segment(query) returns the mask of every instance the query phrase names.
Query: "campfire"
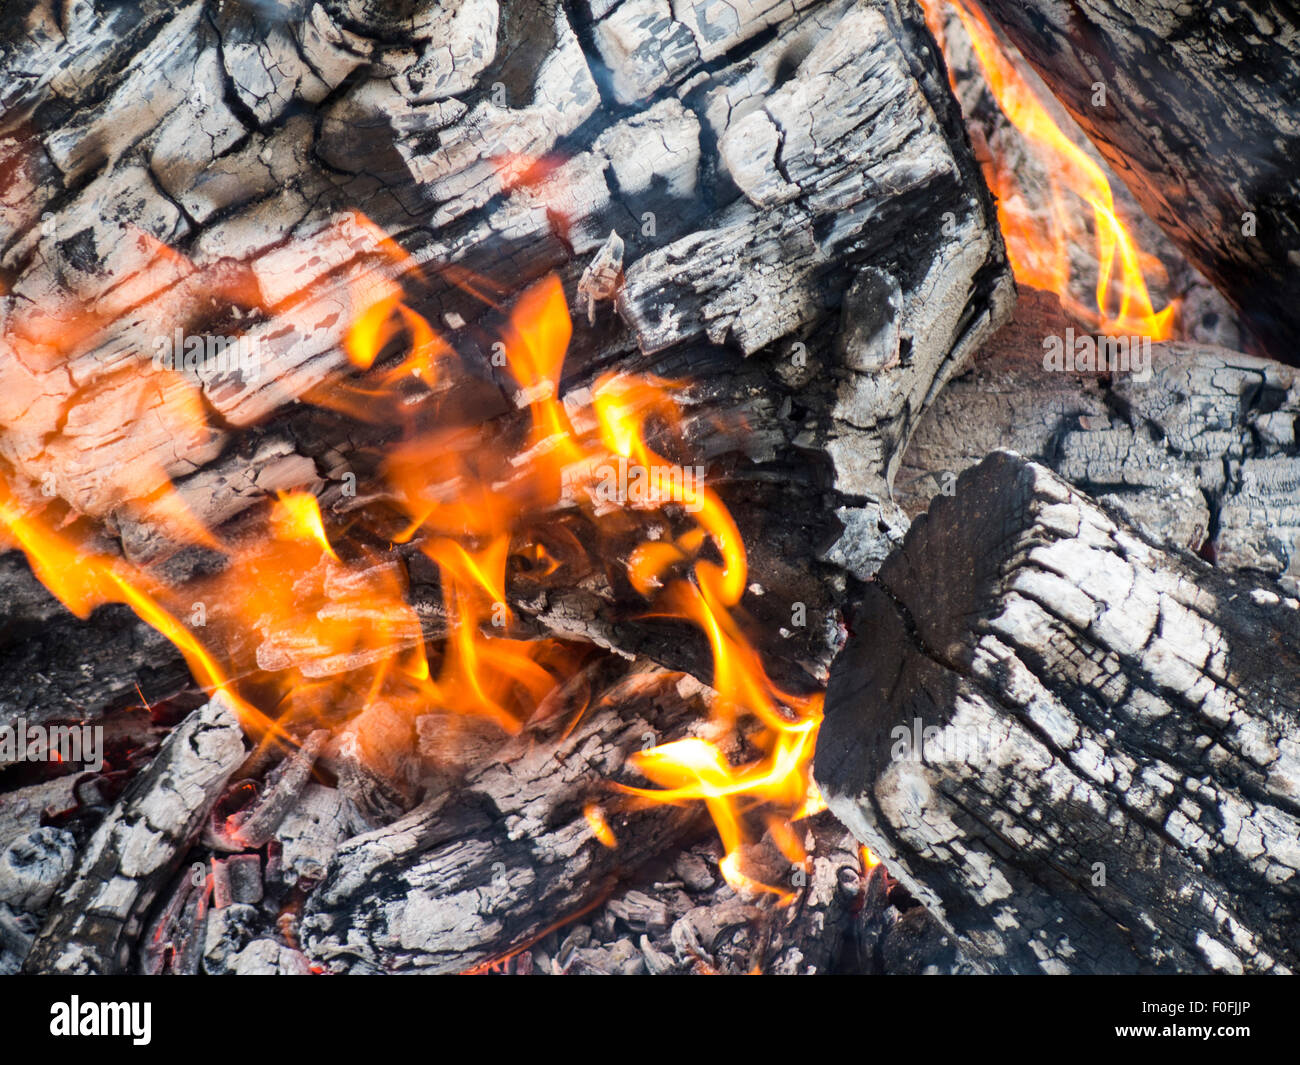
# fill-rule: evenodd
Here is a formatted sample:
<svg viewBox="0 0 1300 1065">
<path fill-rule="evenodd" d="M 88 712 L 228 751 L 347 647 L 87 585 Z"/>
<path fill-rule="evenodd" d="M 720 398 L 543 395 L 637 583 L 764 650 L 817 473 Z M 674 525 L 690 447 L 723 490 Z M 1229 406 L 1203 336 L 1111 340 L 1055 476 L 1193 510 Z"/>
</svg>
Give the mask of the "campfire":
<svg viewBox="0 0 1300 1065">
<path fill-rule="evenodd" d="M 1286 972 L 1297 965 L 1295 872 L 1300 871 L 1300 506 L 1294 345 L 1294 181 L 1260 160 L 1297 136 L 1289 118 L 1263 122 L 1255 73 L 1232 71 L 1242 173 L 1225 179 L 1188 107 L 1205 107 L 1202 61 L 1263 31 L 1178 10 L 1176 34 L 1119 0 L 1059 23 L 992 0 L 817 0 L 796 4 L 635 0 L 163 4 L 42 4 L 0 17 L 8 90 L 0 124 L 0 657 L 0 971 L 38 974 Z M 1133 41 L 1160 42 L 1165 78 L 1135 86 Z"/>
</svg>

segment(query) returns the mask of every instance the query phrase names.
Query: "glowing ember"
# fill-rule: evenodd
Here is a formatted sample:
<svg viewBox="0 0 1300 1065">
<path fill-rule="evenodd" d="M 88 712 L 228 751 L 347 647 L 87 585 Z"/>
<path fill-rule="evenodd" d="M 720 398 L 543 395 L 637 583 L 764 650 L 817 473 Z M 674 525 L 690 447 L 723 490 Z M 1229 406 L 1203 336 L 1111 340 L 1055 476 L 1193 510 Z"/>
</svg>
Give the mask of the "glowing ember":
<svg viewBox="0 0 1300 1065">
<path fill-rule="evenodd" d="M 945 45 L 941 12 L 948 3 L 964 26 L 990 89 L 1003 113 L 1040 157 L 1048 176 L 1051 199 L 1049 223 L 1045 226 L 1034 213 L 1011 171 L 996 160 L 986 167 L 986 178 L 998 201 L 999 220 L 1014 274 L 1018 282 L 1057 294 L 1064 307 L 1102 333 L 1114 336 L 1140 335 L 1163 341 L 1173 334 L 1177 303 L 1155 312 L 1143 270 L 1162 268 L 1156 259 L 1142 253 L 1118 215 L 1109 181 L 1100 166 L 1066 136 L 1004 50 L 984 14 L 968 0 L 921 0 L 927 21 L 937 41 Z M 1083 246 L 1095 239 L 1098 268 L 1094 307 L 1084 306 L 1070 294 L 1070 248 Z M 1091 236 L 1078 208 L 1090 208 L 1093 223 Z"/>
<path fill-rule="evenodd" d="M 721 869 L 733 887 L 789 895 L 746 874 L 744 852 L 761 828 L 794 865 L 807 861 L 792 822 L 823 808 L 809 777 L 822 697 L 787 694 L 773 684 L 735 614 L 748 581 L 745 547 L 731 513 L 694 467 L 683 469 L 650 445 L 680 449 L 681 414 L 670 381 L 606 374 L 593 387 L 590 409 L 570 409 L 559 395 L 560 374 L 573 328 L 559 279 L 546 278 L 519 298 L 501 338 L 520 416 L 515 427 L 464 421 L 450 408 L 419 419 L 402 418 L 413 392 L 437 406 L 439 389 L 456 370 L 451 346 L 407 305 L 398 278 L 416 268 L 399 247 L 365 220 L 351 219 L 349 240 L 364 242 L 374 265 L 347 284 L 350 310 L 343 348 L 356 375 L 309 392 L 305 399 L 368 421 L 405 426 L 382 467 L 384 507 L 359 509 L 348 518 L 370 538 L 333 534 L 314 494 L 283 492 L 270 505 L 265 535 L 224 544 L 190 517 L 184 538 L 225 556 L 222 572 L 187 586 L 183 598 L 138 565 L 97 551 L 86 522 L 45 518 L 34 486 L 0 484 L 0 523 L 51 591 L 82 618 L 103 603 L 125 603 L 179 647 L 201 687 L 229 693 L 254 737 L 286 739 L 306 726 L 349 727 L 363 756 L 372 731 L 429 714 L 478 719 L 513 734 L 581 662 L 557 641 L 519 638 L 507 598 L 508 574 L 520 566 L 535 580 L 561 584 L 580 548 L 563 523 L 578 514 L 608 540 L 634 541 L 623 553 L 631 585 L 646 599 L 646 614 L 693 623 L 707 638 L 714 660 L 714 718 L 699 736 L 639 752 L 631 764 L 656 787 L 622 789 L 624 804 L 704 802 L 726 844 Z M 411 543 L 438 567 L 448 636 L 426 647 L 420 618 L 408 602 L 405 567 L 362 543 Z M 177 372 L 165 370 L 146 387 L 177 390 L 173 413 L 192 434 L 208 429 L 198 390 Z M 174 528 L 182 506 L 165 474 L 152 470 L 149 499 L 169 504 L 158 517 Z M 584 812 L 592 837 L 608 848 L 618 846 L 605 809 L 591 804 Z M 637 488 L 610 492 L 611 470 Z M 158 253 L 176 271 L 190 269 L 173 253 Z"/>
</svg>

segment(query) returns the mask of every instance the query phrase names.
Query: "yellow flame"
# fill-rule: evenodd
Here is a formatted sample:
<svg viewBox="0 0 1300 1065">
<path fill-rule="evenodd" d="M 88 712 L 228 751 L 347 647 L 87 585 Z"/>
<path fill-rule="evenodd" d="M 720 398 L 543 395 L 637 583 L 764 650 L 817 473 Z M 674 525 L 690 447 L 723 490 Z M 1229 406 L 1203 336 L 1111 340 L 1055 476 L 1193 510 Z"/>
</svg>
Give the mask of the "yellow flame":
<svg viewBox="0 0 1300 1065">
<path fill-rule="evenodd" d="M 604 811 L 597 804 L 587 804 L 584 809 L 584 817 L 595 836 L 601 844 L 608 848 L 617 849 L 617 840 L 606 818 Z"/>
<path fill-rule="evenodd" d="M 192 633 L 160 602 L 162 593 L 145 575 L 125 561 L 93 553 L 25 512 L 14 499 L 6 483 L 0 479 L 0 523 L 26 555 L 34 572 L 46 587 L 76 616 L 86 620 L 96 607 L 112 603 L 126 604 L 143 620 L 165 636 L 179 649 L 197 683 L 209 691 L 222 692 L 248 728 L 261 731 L 274 730 L 275 724 L 237 695 L 223 669 Z"/>
<path fill-rule="evenodd" d="M 318 544 L 324 554 L 339 561 L 328 539 L 317 498 L 308 491 L 278 492 L 276 505 L 272 512 L 272 528 L 281 538 Z"/>
<path fill-rule="evenodd" d="M 1174 333 L 1177 303 L 1155 312 L 1143 269 L 1160 267 L 1153 257 L 1143 255 L 1125 224 L 1119 219 L 1110 183 L 1100 166 L 1064 133 L 1004 50 L 985 16 L 966 0 L 922 0 L 929 25 L 943 47 L 941 8 L 945 2 L 951 6 L 965 28 L 990 89 L 1003 113 L 1045 163 L 1051 192 L 1050 223 L 1046 231 L 1026 205 L 1025 195 L 1010 172 L 998 162 L 985 174 L 998 200 L 999 219 L 1015 276 L 1019 282 L 1056 293 L 1065 307 L 1106 335 L 1141 335 L 1164 341 Z M 1087 229 L 1065 193 L 1081 200 L 1091 210 L 1098 268 L 1094 307 L 1086 307 L 1070 295 L 1070 248 L 1088 241 Z"/>
</svg>

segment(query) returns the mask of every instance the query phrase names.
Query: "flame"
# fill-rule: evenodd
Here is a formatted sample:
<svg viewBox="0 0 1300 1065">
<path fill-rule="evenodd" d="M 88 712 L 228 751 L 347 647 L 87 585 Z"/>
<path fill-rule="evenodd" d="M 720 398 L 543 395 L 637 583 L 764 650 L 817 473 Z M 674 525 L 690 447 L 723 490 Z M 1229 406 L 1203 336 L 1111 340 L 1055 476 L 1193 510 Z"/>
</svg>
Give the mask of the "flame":
<svg viewBox="0 0 1300 1065">
<path fill-rule="evenodd" d="M 317 499 L 308 492 L 277 492 L 277 503 L 272 512 L 271 524 L 274 533 L 283 539 L 314 543 L 327 555 L 337 561 L 337 557 L 328 539 Z"/>
<path fill-rule="evenodd" d="M 927 22 L 941 47 L 945 47 L 941 9 L 946 1 L 964 26 L 988 85 L 1002 111 L 1042 161 L 1048 177 L 1051 198 L 1049 222 L 1045 228 L 1031 208 L 1013 173 L 997 159 L 985 166 L 986 178 L 998 201 L 999 220 L 1015 277 L 1022 284 L 1056 293 L 1065 308 L 1102 333 L 1114 336 L 1139 335 L 1165 341 L 1173 335 L 1178 306 L 1176 302 L 1157 312 L 1153 306 L 1144 271 L 1164 269 L 1155 257 L 1142 253 L 1129 230 L 1118 215 L 1110 183 L 1100 166 L 1065 135 L 1006 52 L 983 12 L 968 0 L 922 0 Z M 1071 295 L 1070 248 L 1085 246 L 1091 237 L 1074 201 L 1090 207 L 1098 268 L 1094 307 L 1086 306 Z"/>
<path fill-rule="evenodd" d="M 248 727 L 266 731 L 275 730 L 274 723 L 238 696 L 219 663 L 164 604 L 162 590 L 135 567 L 111 556 L 94 553 L 24 511 L 14 498 L 6 482 L 0 478 L 0 525 L 26 555 L 36 577 L 76 616 L 86 620 L 97 606 L 113 603 L 124 604 L 173 643 L 185 659 L 196 682 L 209 691 L 223 693 Z"/>
<path fill-rule="evenodd" d="M 593 834 L 600 843 L 610 849 L 616 849 L 617 841 L 602 808 L 595 804 L 588 804 L 584 809 L 584 816 Z"/>
<path fill-rule="evenodd" d="M 401 295 L 399 290 L 390 293 L 364 309 L 351 328 L 345 342 L 345 349 L 352 363 L 360 369 L 368 370 L 382 349 L 393 337 L 395 333 L 391 318 L 401 305 Z"/>
<path fill-rule="evenodd" d="M 525 569 L 533 581 L 560 587 L 582 561 L 582 547 L 566 523 L 580 519 L 617 549 L 631 585 L 645 600 L 645 614 L 689 623 L 702 632 L 713 654 L 715 700 L 699 735 L 637 752 L 629 763 L 652 786 L 615 789 L 618 803 L 703 803 L 726 848 L 719 868 L 733 887 L 792 899 L 794 894 L 747 871 L 747 849 L 764 833 L 794 866 L 807 861 L 793 823 L 823 807 L 809 776 L 822 699 L 785 692 L 770 681 L 739 609 L 749 576 L 740 530 L 715 489 L 685 475 L 664 451 L 685 450 L 677 381 L 605 373 L 592 388 L 589 408 L 561 398 L 561 376 L 574 329 L 563 287 L 554 275 L 534 284 L 515 302 L 501 335 L 518 417 L 480 424 L 440 398 L 458 374 L 452 345 L 406 302 L 405 281 L 419 277 L 416 264 L 369 220 L 352 216 L 324 239 L 340 240 L 363 260 L 341 283 L 347 316 L 338 340 L 351 372 L 307 391 L 303 399 L 350 416 L 401 428 L 371 487 L 384 506 L 353 508 L 343 520 L 310 490 L 280 492 L 266 509 L 265 533 L 224 543 L 189 514 L 162 466 L 148 470 L 148 481 L 115 484 L 115 498 L 145 498 L 155 520 L 221 558 L 215 573 L 186 587 L 184 599 L 141 564 L 104 553 L 70 501 L 42 501 L 16 470 L 19 492 L 0 480 L 0 530 L 25 551 L 38 577 L 79 617 L 106 603 L 124 603 L 178 646 L 201 688 L 228 693 L 251 734 L 288 741 L 306 725 L 351 729 L 357 749 L 380 758 L 392 735 L 413 735 L 416 718 L 437 714 L 516 734 L 538 706 L 574 672 L 580 659 L 554 640 L 523 638 L 508 602 L 511 570 Z M 410 544 L 439 570 L 446 638 L 426 642 L 424 621 L 409 602 L 404 567 L 366 543 Z M 211 431 L 198 386 L 177 372 L 153 377 L 138 367 L 125 375 L 131 397 L 162 387 L 176 393 L 161 408 L 175 431 L 199 438 Z M 100 317 L 74 314 L 54 345 L 28 341 L 27 363 L 60 367 L 99 337 Z M 650 471 L 650 492 L 611 499 L 604 485 L 612 469 Z M 297 306 L 240 290 L 239 299 L 281 324 L 296 322 Z M 592 838 L 604 847 L 618 846 L 604 807 L 591 803 L 583 811 Z M 153 257 L 171 272 L 202 276 L 177 253 L 157 246 Z M 73 419 L 86 397 L 64 396 Z M 518 180 L 545 182 L 547 173 L 522 172 Z M 343 521 L 368 535 L 347 537 Z"/>
</svg>

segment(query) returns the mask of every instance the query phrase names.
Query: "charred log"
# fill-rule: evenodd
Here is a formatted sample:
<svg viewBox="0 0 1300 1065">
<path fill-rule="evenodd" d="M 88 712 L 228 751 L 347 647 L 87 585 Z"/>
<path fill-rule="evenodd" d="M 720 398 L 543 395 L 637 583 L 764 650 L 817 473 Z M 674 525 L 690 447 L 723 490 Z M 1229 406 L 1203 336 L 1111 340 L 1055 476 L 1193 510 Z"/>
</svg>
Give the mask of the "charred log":
<svg viewBox="0 0 1300 1065">
<path fill-rule="evenodd" d="M 1224 568 L 1273 577 L 1294 595 L 1300 586 L 1300 512 L 1295 495 L 1300 481 L 1300 447 L 1294 433 L 1300 398 L 1295 371 L 1288 366 L 1219 348 L 1180 343 L 1152 344 L 1149 371 L 1056 373 L 1043 370 L 1043 338 L 1064 335 L 1069 327 L 1085 338 L 1088 329 L 1061 316 L 1050 297 L 1035 293 L 1021 299 L 1014 322 L 981 351 L 969 370 L 950 383 L 922 418 L 903 461 L 896 486 L 896 500 L 911 517 L 925 511 L 936 494 L 951 494 L 958 475 L 997 448 L 1008 448 L 1046 466 L 1078 488 L 1121 512 L 1129 522 L 1173 547 L 1190 550 Z"/>
<path fill-rule="evenodd" d="M 999 972 L 1279 972 L 1296 969 L 1300 811 L 1296 801 L 1300 743 L 1298 619 L 1300 602 L 1254 581 L 1226 576 L 1189 555 L 1155 545 L 1042 467 L 1001 452 L 961 476 L 955 498 L 939 498 L 871 585 L 852 640 L 834 667 L 816 757 L 816 776 L 832 808 L 979 963 Z"/>
<path fill-rule="evenodd" d="M 172 696 L 192 683 L 185 663 L 169 641 L 121 605 L 105 607 L 84 623 L 68 612 L 40 583 L 21 554 L 11 553 L 0 557 L 0 721 L 9 722 L 21 718 L 34 724 L 95 719 L 126 701 L 138 702 L 141 697 L 149 703 Z"/>
<path fill-rule="evenodd" d="M 578 712 L 576 725 L 572 707 L 527 729 L 467 774 L 460 786 L 435 793 L 403 819 L 347 841 L 332 859 L 324 883 L 310 896 L 301 932 L 306 954 L 335 972 L 459 972 L 498 960 L 547 933 L 553 925 L 602 903 L 623 878 L 676 842 L 687 839 L 700 811 L 693 807 L 631 805 L 606 783 L 627 778 L 630 752 L 679 736 L 702 715 L 697 684 L 685 677 L 677 684 L 657 670 L 634 676 L 640 695 L 624 684 L 621 697 Z M 601 842 L 601 823 L 614 837 Z"/>
<path fill-rule="evenodd" d="M 25 971 L 40 973 L 108 973 L 125 971 L 148 906 L 200 832 L 209 807 L 244 756 L 243 734 L 235 717 L 220 699 L 214 699 L 175 729 L 148 770 L 141 774 L 98 828 L 79 859 L 74 874 L 26 958 Z"/>
<path fill-rule="evenodd" d="M 246 5 L 140 3 L 87 22 L 85 6 L 8 14 L 15 46 L 2 62 L 16 73 L 7 114 L 6 336 L 16 344 L 48 345 L 50 318 L 71 315 L 78 327 L 58 335 L 70 379 L 31 360 L 5 360 L 5 394 L 41 394 L 41 404 L 3 413 L 2 457 L 18 481 L 55 485 L 53 502 L 31 492 L 31 504 L 104 521 L 130 557 L 151 560 L 172 549 L 171 531 L 140 505 L 171 479 L 188 508 L 209 527 L 232 521 L 272 490 L 307 486 L 344 509 L 340 483 L 351 473 L 364 500 L 383 492 L 373 474 L 386 437 L 291 404 L 347 372 L 341 338 L 376 258 L 356 220 L 358 210 L 394 236 L 426 274 L 407 298 L 450 339 L 470 373 L 454 403 L 489 420 L 512 418 L 515 386 L 489 358 L 502 318 L 456 283 L 471 275 L 489 280 L 500 305 L 549 271 L 561 275 L 571 300 L 613 230 L 624 243 L 621 284 L 571 344 L 563 387 L 575 403 L 602 370 L 648 371 L 692 381 L 698 457 L 736 514 L 764 581 L 744 602 L 780 680 L 805 687 L 823 677 L 834 648 L 845 579 L 869 575 L 906 526 L 888 494 L 901 451 L 924 404 L 1006 314 L 1013 296 L 992 209 L 917 8 L 899 0 L 850 0 L 750 6 L 724 25 L 706 18 L 707 4 L 599 4 L 515 3 L 417 4 L 405 22 L 343 0 L 311 5 L 304 18 L 264 22 Z M 709 659 L 702 646 L 618 615 L 609 590 L 530 608 L 525 589 L 514 604 L 542 629 L 653 655 L 703 676 Z M 177 426 L 175 381 L 150 378 L 149 357 L 178 324 L 191 334 L 240 333 L 264 355 L 256 372 L 211 375 L 198 384 L 207 424 Z M 743 440 L 708 428 L 744 418 Z M 119 412 L 127 401 L 139 414 L 122 433 Z M 163 256 L 141 232 L 184 253 Z M 791 626 L 792 604 L 802 604 L 807 625 Z M 518 159 L 549 160 L 520 174 Z M 415 594 L 436 603 L 434 585 Z"/>
</svg>

